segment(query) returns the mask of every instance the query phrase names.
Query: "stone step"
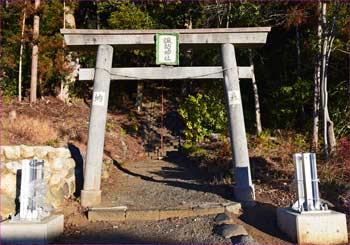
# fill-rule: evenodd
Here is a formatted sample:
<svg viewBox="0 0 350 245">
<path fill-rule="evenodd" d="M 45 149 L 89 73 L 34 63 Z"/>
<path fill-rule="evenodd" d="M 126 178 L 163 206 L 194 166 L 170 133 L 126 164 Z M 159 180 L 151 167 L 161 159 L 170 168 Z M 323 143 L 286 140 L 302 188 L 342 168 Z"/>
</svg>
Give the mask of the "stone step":
<svg viewBox="0 0 350 245">
<path fill-rule="evenodd" d="M 101 207 L 99 208 L 91 208 L 88 212 L 88 219 L 93 222 L 100 221 L 112 221 L 116 222 L 131 221 L 156 221 L 168 219 L 173 218 L 179 218 L 201 216 L 223 213 L 228 212 L 235 214 L 240 214 L 241 204 L 239 203 L 231 202 L 229 203 L 216 203 L 204 204 L 195 206 L 187 207 L 182 207 L 184 206 L 162 209 L 145 209 L 141 210 L 135 209 L 115 209 L 106 207 L 106 208 Z M 231 207 L 229 211 L 228 211 L 228 207 Z"/>
</svg>

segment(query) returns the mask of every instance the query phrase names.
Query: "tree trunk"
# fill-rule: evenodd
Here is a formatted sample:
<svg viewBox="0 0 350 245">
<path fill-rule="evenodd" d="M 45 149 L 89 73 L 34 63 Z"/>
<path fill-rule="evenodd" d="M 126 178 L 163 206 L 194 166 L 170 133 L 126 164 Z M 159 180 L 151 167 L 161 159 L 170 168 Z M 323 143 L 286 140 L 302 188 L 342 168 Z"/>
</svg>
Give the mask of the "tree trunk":
<svg viewBox="0 0 350 245">
<path fill-rule="evenodd" d="M 321 69 L 321 59 L 320 52 L 321 54 L 322 37 L 322 15 L 320 14 L 318 22 L 317 33 L 318 42 L 317 47 L 317 52 L 315 60 L 314 82 L 314 91 L 313 112 L 313 130 L 312 143 L 311 147 L 312 151 L 317 151 L 318 145 L 319 122 L 320 104 L 320 87 L 321 81 L 320 83 Z M 322 4 L 320 1 L 318 7 L 321 14 L 322 8 Z"/>
<path fill-rule="evenodd" d="M 299 24 L 297 24 L 296 27 L 296 41 L 297 59 L 297 71 L 296 78 L 297 76 L 297 81 L 300 80 L 301 76 L 301 57 L 300 40 L 300 33 Z M 306 116 L 305 117 L 305 112 L 304 105 L 302 102 L 301 107 L 301 114 L 299 120 L 298 120 L 301 125 L 304 125 Z"/>
<path fill-rule="evenodd" d="M 328 109 L 327 107 L 326 114 L 327 129 L 327 133 L 329 144 L 329 148 L 330 154 L 334 154 L 335 153 L 336 143 L 336 139 L 334 131 L 334 124 L 332 120 L 330 119 L 328 111 Z"/>
<path fill-rule="evenodd" d="M 24 45 L 23 40 L 25 25 L 26 15 L 25 8 L 23 11 L 22 27 L 21 30 L 21 37 L 20 48 L 19 63 L 19 67 L 18 84 L 18 99 L 21 103 L 22 97 L 22 65 L 23 53 Z"/>
<path fill-rule="evenodd" d="M 0 4 L 0 30 L 2 30 L 3 25 L 2 16 L 4 11 L 3 7 L 4 8 L 2 4 Z M 2 84 L 4 73 L 3 69 L 0 69 L 0 81 Z M 2 104 L 3 100 L 2 101 L 3 97 L 2 99 L 3 92 L 1 88 L 0 91 L 0 106 L 4 105 Z M 2 51 L 2 45 L 0 45 L 0 60 L 2 61 L 3 54 Z M 4 43 L 3 42 L 3 39 L 1 34 L 0 36 L 0 44 Z M 0 140 L 2 136 L 1 132 L 0 131 Z"/>
<path fill-rule="evenodd" d="M 322 3 L 321 15 L 322 23 L 322 48 L 321 55 L 322 59 L 321 80 L 321 96 L 323 115 L 323 130 L 324 144 L 324 148 L 325 158 L 328 159 L 328 145 L 327 128 L 327 124 L 326 115 L 327 111 L 326 104 L 325 78 L 326 60 L 326 51 L 328 39 L 327 38 L 327 32 L 325 35 L 326 23 L 326 3 Z"/>
<path fill-rule="evenodd" d="M 96 4 L 96 29 L 100 30 L 98 29 L 100 29 L 100 15 L 98 9 L 97 3 L 98 4 L 97 2 Z"/>
<path fill-rule="evenodd" d="M 31 79 L 30 98 L 30 102 L 32 103 L 36 102 L 37 96 L 37 80 L 38 60 L 38 43 L 37 43 L 39 35 L 39 25 L 40 17 L 37 15 L 34 16 L 33 31 L 33 43 L 32 56 L 31 75 Z M 40 4 L 40 0 L 35 0 L 35 9 L 37 10 Z"/>
<path fill-rule="evenodd" d="M 328 94 L 327 85 L 328 75 L 327 77 L 328 71 L 328 64 L 332 46 L 334 40 L 334 36 L 336 16 L 338 13 L 339 3 L 337 3 L 332 22 L 330 27 L 327 28 L 326 10 L 327 6 L 326 3 L 322 3 L 322 24 L 323 28 L 322 59 L 321 85 L 321 94 L 323 113 L 323 127 L 324 145 L 324 149 L 326 160 L 328 160 L 330 154 L 334 152 L 336 145 L 336 141 L 334 131 L 334 124 L 331 120 L 329 115 L 328 106 Z"/>
<path fill-rule="evenodd" d="M 143 81 L 138 81 L 137 84 L 137 90 L 136 103 L 137 111 L 140 112 L 141 112 L 142 108 L 143 93 L 144 85 Z"/>
<path fill-rule="evenodd" d="M 63 29 L 66 29 L 66 7 L 65 0 L 63 0 Z"/>
<path fill-rule="evenodd" d="M 217 13 L 218 19 L 218 28 L 221 28 L 222 24 L 222 16 L 220 14 L 220 4 L 218 0 L 214 1 L 216 2 Z"/>
<path fill-rule="evenodd" d="M 63 29 L 66 29 L 66 7 L 65 0 L 63 0 Z M 63 97 L 64 97 L 64 82 L 65 84 L 64 80 L 61 80 L 60 93 L 58 97 L 60 99 L 63 101 L 65 101 Z M 62 43 L 62 47 L 64 50 L 64 39 Z M 64 64 L 65 59 L 63 55 L 63 60 L 62 60 Z"/>
<path fill-rule="evenodd" d="M 300 33 L 299 26 L 297 23 L 296 28 L 296 41 L 297 57 L 297 77 L 299 80 L 301 73 L 301 59 L 300 42 Z"/>
<path fill-rule="evenodd" d="M 348 74 L 349 72 L 348 77 L 348 103 L 350 107 L 350 48 L 349 46 L 348 53 L 349 51 L 348 58 Z M 350 31 L 350 1 L 348 4 L 348 11 L 349 25 L 348 27 Z M 350 33 L 348 37 L 349 37 L 350 40 Z"/>
<path fill-rule="evenodd" d="M 68 88 L 67 87 L 65 83 L 65 79 L 63 79 L 61 80 L 60 89 L 60 93 L 58 97 L 61 100 L 65 102 L 69 100 Z M 63 0 L 63 29 L 66 29 L 66 7 L 65 0 Z M 63 40 L 62 47 L 64 51 L 64 42 Z M 65 62 L 65 58 L 63 55 L 63 63 Z"/>
<path fill-rule="evenodd" d="M 94 8 L 95 6 L 96 21 L 96 29 L 98 29 L 99 31 L 100 27 L 100 20 L 99 5 L 98 7 L 99 0 L 93 0 Z"/>
<path fill-rule="evenodd" d="M 348 77 L 348 103 L 350 106 L 350 50 L 349 48 L 348 63 L 348 74 L 349 72 Z"/>
<path fill-rule="evenodd" d="M 349 48 L 348 63 L 348 103 L 350 106 L 350 48 Z"/>
<path fill-rule="evenodd" d="M 334 124 L 330 118 L 329 114 L 328 105 L 328 87 L 327 89 L 328 83 L 328 68 L 329 60 L 331 49 L 334 39 L 333 37 L 327 44 L 328 44 L 328 50 L 327 50 L 325 62 L 326 62 L 325 68 L 324 79 L 324 108 L 324 124 L 325 130 L 324 128 L 325 133 L 325 137 L 327 138 L 328 143 L 328 147 L 326 155 L 328 158 L 328 155 L 334 153 L 335 151 L 336 144 L 336 140 L 334 130 Z"/>
<path fill-rule="evenodd" d="M 68 54 L 63 57 L 63 62 L 67 64 L 72 69 L 70 73 L 62 79 L 60 89 L 60 93 L 57 97 L 64 102 L 70 104 L 69 89 L 70 84 L 74 83 L 78 74 L 78 70 L 80 66 L 78 60 L 73 61 L 72 58 L 72 52 L 68 52 Z M 64 16 L 63 29 L 68 28 L 75 29 L 76 25 L 74 16 L 74 12 L 72 8 L 68 5 L 67 7 L 64 0 L 64 13 L 63 18 Z M 64 41 L 63 43 L 63 50 L 64 48 Z"/>
<path fill-rule="evenodd" d="M 230 18 L 231 6 L 231 2 L 229 2 L 228 5 L 227 19 L 226 24 L 226 28 L 229 28 Z"/>
<path fill-rule="evenodd" d="M 192 80 L 187 80 L 189 81 L 182 81 L 181 88 L 181 96 L 185 98 L 189 94 L 192 87 Z M 193 49 L 191 48 L 187 49 L 186 50 L 185 56 L 186 58 L 184 61 L 186 66 L 192 66 L 193 62 Z M 193 24 L 191 16 L 189 16 L 189 17 L 186 21 L 184 27 L 187 29 L 191 29 L 193 28 Z"/>
<path fill-rule="evenodd" d="M 261 116 L 260 111 L 260 105 L 259 100 L 258 89 L 255 77 L 254 69 L 254 65 L 253 60 L 252 49 L 250 52 L 250 64 L 252 72 L 252 82 L 254 97 L 255 110 L 256 120 L 256 131 L 258 135 L 261 134 L 262 130 Z"/>
</svg>

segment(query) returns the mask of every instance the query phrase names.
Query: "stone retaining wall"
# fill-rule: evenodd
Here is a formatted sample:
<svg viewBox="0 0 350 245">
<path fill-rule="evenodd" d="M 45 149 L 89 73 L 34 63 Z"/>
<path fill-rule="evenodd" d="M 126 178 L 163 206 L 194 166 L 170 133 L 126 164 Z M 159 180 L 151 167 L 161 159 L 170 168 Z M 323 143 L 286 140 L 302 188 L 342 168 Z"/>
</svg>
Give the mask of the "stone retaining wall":
<svg viewBox="0 0 350 245">
<path fill-rule="evenodd" d="M 75 190 L 75 162 L 71 157 L 70 151 L 65 148 L 55 148 L 48 146 L 28 146 L 22 145 L 20 146 L 4 146 L 0 147 L 1 164 L 0 175 L 0 214 L 3 219 L 8 217 L 8 215 L 15 213 L 15 207 L 17 170 L 21 168 L 21 160 L 26 159 L 41 159 L 45 161 L 44 166 L 45 170 L 44 177 L 48 187 L 46 198 L 46 202 L 56 208 L 61 206 L 65 198 L 72 197 Z"/>
</svg>

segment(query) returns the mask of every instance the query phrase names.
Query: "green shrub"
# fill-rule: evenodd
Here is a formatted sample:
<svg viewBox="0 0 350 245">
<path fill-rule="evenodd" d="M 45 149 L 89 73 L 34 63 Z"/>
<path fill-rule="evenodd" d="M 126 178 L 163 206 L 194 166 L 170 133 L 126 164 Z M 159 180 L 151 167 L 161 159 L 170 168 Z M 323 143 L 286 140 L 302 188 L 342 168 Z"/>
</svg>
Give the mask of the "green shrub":
<svg viewBox="0 0 350 245">
<path fill-rule="evenodd" d="M 203 141 L 206 137 L 212 133 L 225 133 L 227 130 L 227 117 L 225 108 L 224 104 L 221 99 L 218 99 L 217 97 L 209 95 L 204 95 L 199 92 L 196 96 L 190 95 L 185 100 L 180 106 L 179 112 L 184 120 L 186 127 L 184 131 L 187 140 L 191 142 L 198 142 Z"/>
</svg>

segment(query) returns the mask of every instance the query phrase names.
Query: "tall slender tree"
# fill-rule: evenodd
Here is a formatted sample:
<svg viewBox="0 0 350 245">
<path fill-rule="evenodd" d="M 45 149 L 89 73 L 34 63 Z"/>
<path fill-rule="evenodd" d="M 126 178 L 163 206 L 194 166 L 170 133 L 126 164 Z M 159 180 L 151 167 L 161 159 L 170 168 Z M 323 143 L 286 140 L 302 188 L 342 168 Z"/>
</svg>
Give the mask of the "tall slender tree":
<svg viewBox="0 0 350 245">
<path fill-rule="evenodd" d="M 256 126 L 256 131 L 258 135 L 262 132 L 262 127 L 261 118 L 260 107 L 259 98 L 258 89 L 255 77 L 254 69 L 253 56 L 253 52 L 251 49 L 250 54 L 250 66 L 252 70 L 252 75 L 253 75 L 252 79 L 252 83 L 254 96 L 255 114 Z"/>
<path fill-rule="evenodd" d="M 31 104 L 32 103 L 36 102 L 37 96 L 37 81 L 38 75 L 37 77 L 38 69 L 38 54 L 39 50 L 38 46 L 39 30 L 39 26 L 40 18 L 38 14 L 39 13 L 35 13 L 33 27 L 33 42 L 32 55 L 31 76 L 30 98 L 30 100 Z M 35 0 L 35 11 L 37 11 L 39 7 L 40 3 L 40 0 Z"/>
<path fill-rule="evenodd" d="M 348 28 L 349 32 L 348 35 L 349 39 L 348 44 L 348 74 L 349 72 L 348 77 L 348 102 L 350 107 L 350 1 L 348 4 Z"/>
<path fill-rule="evenodd" d="M 313 112 L 313 128 L 312 141 L 312 145 L 311 147 L 313 151 L 317 151 L 319 136 L 318 138 L 319 132 L 319 123 L 320 101 L 320 89 L 321 79 L 321 57 L 322 35 L 322 4 L 320 1 L 318 4 L 318 9 L 319 15 L 317 29 L 317 50 L 315 58 L 314 82 L 314 91 Z"/>
<path fill-rule="evenodd" d="M 336 145 L 336 140 L 334 130 L 334 124 L 330 117 L 328 107 L 328 68 L 329 60 L 333 44 L 335 37 L 335 30 L 336 22 L 338 15 L 340 5 L 337 0 L 334 4 L 334 8 L 332 18 L 332 20 L 329 24 L 327 21 L 327 3 L 322 1 L 322 9 L 321 13 L 322 25 L 322 51 L 321 58 L 322 56 L 321 79 L 321 98 L 323 114 L 323 127 L 324 147 L 324 151 L 326 159 L 329 159 L 329 154 L 334 152 Z"/>
<path fill-rule="evenodd" d="M 18 100 L 21 101 L 22 99 L 22 62 L 23 58 L 24 40 L 24 34 L 26 19 L 26 8 L 24 5 L 22 17 L 21 36 L 20 48 L 19 61 L 19 66 L 18 83 Z M 24 4 L 26 4 L 26 0 L 24 2 Z"/>
</svg>

